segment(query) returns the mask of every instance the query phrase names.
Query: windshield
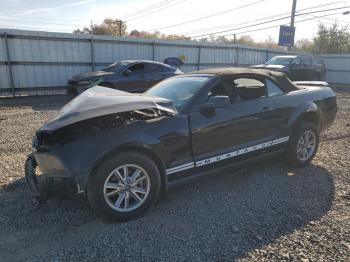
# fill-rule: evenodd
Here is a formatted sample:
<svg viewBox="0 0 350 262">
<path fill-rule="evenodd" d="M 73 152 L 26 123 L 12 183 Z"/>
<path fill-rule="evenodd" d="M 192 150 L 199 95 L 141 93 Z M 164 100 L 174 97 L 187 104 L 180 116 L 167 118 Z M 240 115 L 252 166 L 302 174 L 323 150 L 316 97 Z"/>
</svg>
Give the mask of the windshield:
<svg viewBox="0 0 350 262">
<path fill-rule="evenodd" d="M 111 72 L 119 72 L 126 67 L 129 63 L 123 62 L 117 62 L 115 63 L 114 63 L 102 69 L 102 71 Z"/>
<path fill-rule="evenodd" d="M 274 57 L 272 58 L 265 63 L 265 64 L 270 65 L 289 65 L 294 58 L 290 57 Z"/>
<path fill-rule="evenodd" d="M 206 83 L 212 78 L 208 76 L 187 76 L 185 77 L 180 77 L 170 78 L 163 81 L 159 83 L 147 91 L 146 94 L 153 95 L 151 96 L 156 96 L 168 99 L 172 101 L 177 110 L 181 110 L 193 97 L 204 85 Z"/>
</svg>

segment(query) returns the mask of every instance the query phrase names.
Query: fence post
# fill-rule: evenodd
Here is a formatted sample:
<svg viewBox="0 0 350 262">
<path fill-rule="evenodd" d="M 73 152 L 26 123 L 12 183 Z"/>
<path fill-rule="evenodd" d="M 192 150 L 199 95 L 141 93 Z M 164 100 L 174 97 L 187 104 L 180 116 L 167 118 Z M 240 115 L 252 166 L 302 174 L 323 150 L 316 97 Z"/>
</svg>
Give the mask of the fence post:
<svg viewBox="0 0 350 262">
<path fill-rule="evenodd" d="M 197 66 L 197 70 L 201 69 L 200 68 L 201 62 L 201 50 L 202 46 L 200 44 L 198 47 L 198 53 Z"/>
<path fill-rule="evenodd" d="M 269 60 L 269 51 L 267 48 L 265 51 L 265 62 Z"/>
<path fill-rule="evenodd" d="M 240 59 L 239 56 L 239 48 L 240 47 L 236 46 L 236 57 L 235 66 L 239 66 L 240 65 L 239 60 Z"/>
<path fill-rule="evenodd" d="M 94 41 L 93 34 L 90 39 L 91 53 L 91 65 L 92 71 L 95 71 L 95 60 L 94 45 Z"/>
<path fill-rule="evenodd" d="M 152 60 L 155 61 L 155 57 L 156 45 L 156 40 L 153 41 L 152 56 Z"/>
<path fill-rule="evenodd" d="M 15 88 L 14 84 L 13 73 L 11 63 L 10 51 L 9 50 L 7 34 L 5 31 L 3 34 L 4 36 L 5 48 L 7 64 L 9 73 L 10 81 L 10 85 L 13 98 L 15 95 Z"/>
</svg>

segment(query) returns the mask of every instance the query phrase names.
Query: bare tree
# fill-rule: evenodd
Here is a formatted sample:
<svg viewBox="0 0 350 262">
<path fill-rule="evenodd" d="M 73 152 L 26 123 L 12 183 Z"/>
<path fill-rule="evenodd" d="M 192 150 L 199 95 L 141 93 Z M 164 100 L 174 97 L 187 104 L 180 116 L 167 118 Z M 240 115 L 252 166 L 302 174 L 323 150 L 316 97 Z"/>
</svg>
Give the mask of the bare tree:
<svg viewBox="0 0 350 262">
<path fill-rule="evenodd" d="M 85 27 L 82 29 L 77 29 L 73 31 L 73 33 L 80 34 L 92 34 L 92 33 L 96 35 L 105 35 L 122 36 L 126 34 L 127 27 L 126 23 L 121 20 L 117 19 L 107 18 L 100 24 L 95 24 L 90 27 Z"/>
</svg>

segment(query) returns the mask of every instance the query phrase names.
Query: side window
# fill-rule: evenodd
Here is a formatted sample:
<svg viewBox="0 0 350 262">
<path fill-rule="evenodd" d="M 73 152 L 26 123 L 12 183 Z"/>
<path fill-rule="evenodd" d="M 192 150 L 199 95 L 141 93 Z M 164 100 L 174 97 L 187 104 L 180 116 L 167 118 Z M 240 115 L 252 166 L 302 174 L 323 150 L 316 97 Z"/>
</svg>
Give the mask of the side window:
<svg viewBox="0 0 350 262">
<path fill-rule="evenodd" d="M 266 89 L 265 82 L 266 81 L 253 78 L 249 78 L 248 77 L 244 78 L 238 78 L 233 81 L 235 86 L 236 91 L 240 97 L 243 101 L 255 99 L 263 97 L 266 97 Z"/>
<path fill-rule="evenodd" d="M 292 62 L 293 65 L 300 65 L 301 63 L 301 59 L 299 58 L 295 58 Z"/>
<path fill-rule="evenodd" d="M 301 64 L 307 66 L 311 66 L 311 59 L 306 57 L 301 59 Z"/>
<path fill-rule="evenodd" d="M 170 72 L 171 70 L 170 68 L 157 64 L 147 64 L 146 67 L 146 71 L 149 73 L 153 73 L 166 72 Z"/>
<path fill-rule="evenodd" d="M 172 68 L 171 67 L 159 65 L 161 72 L 172 72 L 176 70 Z"/>
<path fill-rule="evenodd" d="M 284 94 L 284 92 L 272 81 L 268 79 L 266 79 L 266 84 L 268 96 L 271 97 Z"/>
<path fill-rule="evenodd" d="M 317 67 L 322 67 L 323 65 L 322 60 L 320 59 L 315 58 L 317 59 L 313 59 L 313 65 Z"/>
<path fill-rule="evenodd" d="M 145 64 L 143 63 L 138 63 L 136 64 L 132 65 L 126 69 L 129 70 L 133 73 L 144 73 L 145 71 Z"/>
<path fill-rule="evenodd" d="M 241 101 L 241 99 L 237 92 L 236 88 L 235 87 L 232 82 L 228 81 L 221 81 L 221 82 L 215 85 L 208 93 L 208 98 L 212 96 L 228 96 L 230 100 L 231 103 L 233 103 Z"/>
</svg>

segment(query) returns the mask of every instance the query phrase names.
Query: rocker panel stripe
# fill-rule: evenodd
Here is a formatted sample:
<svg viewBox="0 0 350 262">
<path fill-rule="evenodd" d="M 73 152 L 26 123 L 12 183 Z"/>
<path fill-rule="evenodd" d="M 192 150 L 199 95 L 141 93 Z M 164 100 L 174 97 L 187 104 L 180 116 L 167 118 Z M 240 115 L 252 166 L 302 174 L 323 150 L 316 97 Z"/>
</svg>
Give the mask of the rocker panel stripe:
<svg viewBox="0 0 350 262">
<path fill-rule="evenodd" d="M 206 165 L 220 161 L 230 158 L 245 154 L 251 152 L 259 150 L 265 148 L 270 147 L 274 145 L 284 143 L 288 141 L 289 140 L 289 136 L 285 137 L 284 137 L 256 145 L 250 147 L 244 148 L 234 151 L 220 155 L 205 159 L 194 162 L 187 163 L 176 167 L 171 168 L 166 170 L 167 175 L 185 170 L 196 167 L 198 167 Z"/>
</svg>

